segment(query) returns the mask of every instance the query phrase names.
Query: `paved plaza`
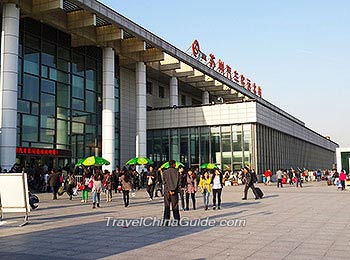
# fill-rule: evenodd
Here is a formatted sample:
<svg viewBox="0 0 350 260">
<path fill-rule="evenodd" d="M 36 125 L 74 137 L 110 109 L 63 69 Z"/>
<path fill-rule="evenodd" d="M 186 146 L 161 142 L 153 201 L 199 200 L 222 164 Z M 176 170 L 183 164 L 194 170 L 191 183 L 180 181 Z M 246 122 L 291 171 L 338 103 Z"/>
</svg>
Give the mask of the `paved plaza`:
<svg viewBox="0 0 350 260">
<path fill-rule="evenodd" d="M 323 183 L 307 183 L 303 189 L 287 186 L 280 190 L 273 186 L 268 187 L 260 185 L 266 195 L 262 200 L 254 200 L 251 192 L 247 201 L 241 201 L 243 186 L 224 188 L 222 209 L 204 211 L 202 197 L 197 193 L 198 209 L 182 212 L 180 217 L 189 217 L 187 223 L 198 223 L 208 219 L 215 222 L 215 226 L 200 225 L 189 227 L 184 226 L 172 227 L 119 225 L 120 221 L 144 218 L 162 218 L 163 200 L 159 198 L 149 202 L 145 190 L 139 190 L 131 200 L 131 205 L 127 208 L 123 208 L 121 194 L 115 195 L 112 203 L 106 206 L 104 194 L 102 208 L 92 209 L 90 204 L 81 204 L 80 199 L 76 197 L 70 202 L 66 193 L 56 201 L 51 201 L 51 194 L 39 194 L 41 201 L 37 210 L 30 212 L 30 225 L 18 227 L 22 220 L 19 214 L 4 214 L 6 223 L 0 226 L 0 259 L 260 259 L 283 259 L 287 260 L 318 259 L 350 259 L 350 198 L 348 192 L 337 191 L 335 186 L 329 187 Z M 232 224 L 230 226 L 220 226 L 220 223 Z M 114 227 L 111 220 L 116 220 Z M 238 225 L 232 226 L 233 220 Z M 109 227 L 106 220 L 110 220 Z"/>
</svg>

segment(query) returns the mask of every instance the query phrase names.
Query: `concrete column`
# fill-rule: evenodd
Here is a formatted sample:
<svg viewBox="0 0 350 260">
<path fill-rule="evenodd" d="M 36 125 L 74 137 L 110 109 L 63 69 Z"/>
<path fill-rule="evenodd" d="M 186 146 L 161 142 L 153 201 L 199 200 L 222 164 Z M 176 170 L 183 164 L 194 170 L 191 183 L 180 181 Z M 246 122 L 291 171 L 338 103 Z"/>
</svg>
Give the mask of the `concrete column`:
<svg viewBox="0 0 350 260">
<path fill-rule="evenodd" d="M 103 51 L 103 87 L 102 85 L 103 90 L 102 97 L 103 95 L 102 106 L 102 157 L 110 161 L 110 165 L 102 167 L 110 171 L 115 170 L 115 83 L 115 59 L 114 61 L 115 54 L 113 48 L 104 48 Z"/>
<path fill-rule="evenodd" d="M 210 102 L 209 96 L 209 92 L 208 91 L 204 91 L 202 94 L 202 104 L 209 104 Z"/>
<path fill-rule="evenodd" d="M 147 145 L 146 147 L 147 139 L 147 126 L 146 122 L 147 118 L 146 111 L 147 107 L 146 102 L 146 65 L 142 62 L 137 62 L 136 65 L 136 156 L 147 156 Z"/>
<path fill-rule="evenodd" d="M 175 77 L 171 77 L 170 80 L 170 101 L 170 107 L 177 106 L 178 106 L 178 79 Z"/>
<path fill-rule="evenodd" d="M 3 169 L 10 169 L 16 161 L 16 148 L 17 126 L 17 96 L 18 74 L 18 51 L 20 10 L 16 6 L 16 4 L 10 3 L 3 4 L 2 21 L 1 46 L 1 60 L 0 83 L 0 132 L 0 164 Z"/>
</svg>

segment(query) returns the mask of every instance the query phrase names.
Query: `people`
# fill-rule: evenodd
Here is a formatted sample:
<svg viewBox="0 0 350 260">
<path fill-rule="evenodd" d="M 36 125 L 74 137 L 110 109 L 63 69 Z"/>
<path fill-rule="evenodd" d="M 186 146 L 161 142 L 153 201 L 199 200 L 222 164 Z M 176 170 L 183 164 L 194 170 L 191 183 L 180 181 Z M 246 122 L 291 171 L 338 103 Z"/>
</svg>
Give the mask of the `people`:
<svg viewBox="0 0 350 260">
<path fill-rule="evenodd" d="M 298 170 L 295 171 L 296 182 L 296 186 L 297 188 L 300 184 L 300 188 L 302 188 L 302 173 Z"/>
<path fill-rule="evenodd" d="M 120 183 L 122 188 L 124 205 L 126 207 L 130 206 L 129 205 L 129 195 L 131 188 L 132 190 L 133 185 L 132 181 L 132 177 L 129 171 L 125 171 L 123 170 L 121 171 L 121 175 L 119 178 Z"/>
<path fill-rule="evenodd" d="M 255 196 L 256 201 L 258 198 L 259 200 L 259 196 L 254 186 L 254 183 L 250 173 L 250 169 L 248 167 L 244 167 L 242 170 L 243 182 L 245 185 L 244 191 L 244 195 L 242 199 L 243 200 L 247 200 L 247 195 L 249 188 L 251 188 Z"/>
<path fill-rule="evenodd" d="M 345 189 L 345 184 L 347 177 L 344 169 L 342 170 L 341 171 L 339 175 L 339 180 L 341 183 L 341 190 L 344 191 Z"/>
<path fill-rule="evenodd" d="M 213 210 L 215 210 L 216 209 L 216 205 L 218 206 L 217 208 L 219 211 L 221 208 L 221 198 L 223 186 L 223 176 L 222 172 L 217 169 L 216 169 L 211 181 L 212 186 L 213 200 Z M 216 198 L 218 202 L 218 204 L 217 205 L 216 203 Z"/>
<path fill-rule="evenodd" d="M 211 179 L 208 171 L 205 171 L 203 175 L 200 179 L 199 186 L 203 195 L 204 205 L 204 209 L 207 210 L 208 210 L 209 206 L 209 200 L 211 189 L 210 185 L 211 183 Z"/>
<path fill-rule="evenodd" d="M 186 187 L 185 191 L 186 197 L 186 209 L 188 212 L 189 208 L 189 198 L 191 195 L 193 210 L 196 210 L 196 200 L 195 195 L 197 191 L 197 179 L 193 171 L 193 170 L 189 169 L 186 178 Z"/>
<path fill-rule="evenodd" d="M 181 201 L 181 207 L 184 212 L 186 210 L 185 201 L 185 196 L 187 184 L 187 175 L 185 171 L 183 166 L 179 166 L 178 170 L 180 175 L 180 184 L 179 193 Z"/>
<path fill-rule="evenodd" d="M 106 197 L 106 201 L 107 203 L 112 201 L 112 191 L 114 187 L 114 181 L 115 181 L 113 172 L 108 172 L 110 171 L 106 170 L 105 181 Z"/>
<path fill-rule="evenodd" d="M 50 184 L 53 195 L 53 200 L 57 200 L 57 195 L 60 184 L 60 179 L 59 172 L 54 170 L 51 170 L 48 180 L 49 184 Z"/>
<path fill-rule="evenodd" d="M 96 171 L 92 178 L 93 185 L 92 186 L 92 200 L 93 204 L 92 208 L 96 208 L 96 205 L 99 209 L 100 205 L 100 193 L 101 193 L 103 188 L 102 185 L 103 175 L 101 171 L 100 170 L 96 170 Z"/>
<path fill-rule="evenodd" d="M 73 189 L 75 186 L 75 178 L 73 173 L 69 172 L 67 178 L 66 190 L 70 200 L 72 200 L 73 193 Z"/>
<path fill-rule="evenodd" d="M 175 169 L 176 163 L 173 159 L 169 163 L 170 167 L 166 170 L 165 170 L 163 174 L 164 194 L 164 208 L 163 223 L 165 226 L 169 225 L 170 219 L 170 203 L 171 205 L 174 219 L 179 223 L 180 219 L 179 207 L 178 202 L 178 196 L 180 180 L 180 176 L 178 171 L 179 170 Z"/>
<path fill-rule="evenodd" d="M 158 192 L 160 192 L 160 196 L 163 196 L 163 190 L 162 173 L 160 168 L 157 172 L 156 170 L 156 184 L 155 193 L 155 197 L 159 197 L 158 194 Z"/>
<path fill-rule="evenodd" d="M 283 175 L 282 169 L 279 169 L 276 173 L 277 184 L 277 188 L 281 187 L 282 189 L 283 187 L 282 181 Z"/>
<path fill-rule="evenodd" d="M 82 185 L 81 183 L 82 189 L 81 187 L 82 193 L 82 198 L 81 202 L 83 203 L 87 203 L 88 199 L 88 192 L 90 191 L 89 187 L 90 179 L 90 173 L 88 169 L 87 168 L 84 172 L 84 174 L 82 176 Z"/>
<path fill-rule="evenodd" d="M 269 185 L 271 180 L 272 172 L 270 169 L 267 169 L 264 174 L 265 178 L 266 178 L 266 182 L 263 184 L 268 185 Z"/>
<path fill-rule="evenodd" d="M 148 170 L 146 174 L 146 182 L 147 187 L 146 189 L 149 196 L 149 199 L 150 201 L 153 200 L 154 191 L 156 179 L 156 174 L 155 174 L 153 166 L 149 166 Z"/>
</svg>

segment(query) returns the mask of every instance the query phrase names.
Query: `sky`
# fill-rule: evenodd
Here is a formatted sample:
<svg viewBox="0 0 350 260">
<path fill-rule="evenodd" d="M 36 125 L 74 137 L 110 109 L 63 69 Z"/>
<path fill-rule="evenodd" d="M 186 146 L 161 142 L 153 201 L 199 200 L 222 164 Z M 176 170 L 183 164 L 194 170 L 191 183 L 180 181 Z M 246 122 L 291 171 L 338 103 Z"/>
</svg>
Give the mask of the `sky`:
<svg viewBox="0 0 350 260">
<path fill-rule="evenodd" d="M 244 1 L 230 0 L 213 1 L 209 0 L 173 1 L 150 0 L 146 1 L 136 0 L 102 0 L 103 3 L 185 52 L 191 45 L 194 39 L 197 39 L 204 53 L 214 53 L 217 60 L 220 59 L 261 86 L 263 90 L 263 98 L 301 120 L 311 129 L 325 136 L 329 136 L 342 147 L 350 147 L 350 14 L 350 1 L 302 0 L 277 1 L 273 0 L 250 0 Z"/>
</svg>

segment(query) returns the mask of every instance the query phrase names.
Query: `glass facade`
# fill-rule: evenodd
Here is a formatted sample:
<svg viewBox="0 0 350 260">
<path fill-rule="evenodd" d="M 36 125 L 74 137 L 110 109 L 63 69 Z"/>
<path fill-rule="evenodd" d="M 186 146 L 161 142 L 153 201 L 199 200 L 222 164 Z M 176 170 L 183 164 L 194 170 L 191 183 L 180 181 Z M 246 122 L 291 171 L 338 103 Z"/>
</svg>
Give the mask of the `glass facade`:
<svg viewBox="0 0 350 260">
<path fill-rule="evenodd" d="M 209 127 L 202 127 L 184 128 L 165 130 L 149 130 L 147 133 L 147 142 L 148 156 L 158 164 L 160 164 L 170 159 L 174 159 L 183 163 L 188 167 L 197 167 L 203 163 L 209 162 L 216 163 L 222 170 L 237 170 L 246 165 L 250 166 L 252 163 L 252 124 L 245 124 L 243 125 L 233 125 Z"/>
<path fill-rule="evenodd" d="M 65 150 L 69 152 L 73 161 L 89 155 L 97 155 L 101 156 L 102 134 L 102 49 L 92 46 L 71 48 L 71 40 L 69 35 L 51 27 L 28 18 L 24 18 L 20 23 L 19 64 L 18 87 L 17 146 L 59 149 Z M 120 119 L 119 108 L 119 69 L 118 58 L 116 57 L 115 72 L 115 106 L 116 134 L 115 143 L 116 165 L 118 165 L 120 152 L 119 143 L 119 123 Z"/>
</svg>

